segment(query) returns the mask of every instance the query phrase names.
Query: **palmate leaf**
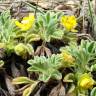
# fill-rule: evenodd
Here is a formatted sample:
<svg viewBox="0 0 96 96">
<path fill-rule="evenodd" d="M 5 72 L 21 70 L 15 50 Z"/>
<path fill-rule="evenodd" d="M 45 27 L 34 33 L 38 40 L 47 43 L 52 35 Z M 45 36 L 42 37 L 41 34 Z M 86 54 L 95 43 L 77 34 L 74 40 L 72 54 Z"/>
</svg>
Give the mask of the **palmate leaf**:
<svg viewBox="0 0 96 96">
<path fill-rule="evenodd" d="M 14 20 L 11 19 L 10 11 L 8 10 L 9 11 L 5 11 L 1 13 L 0 18 L 0 41 L 6 43 L 6 42 L 10 42 L 11 39 L 12 41 L 15 35 L 15 30 L 16 32 L 15 27 Z"/>
<path fill-rule="evenodd" d="M 85 48 L 87 52 L 92 54 L 95 50 L 96 44 L 94 41 L 92 41 L 82 40 L 81 43 L 81 48 Z"/>
<path fill-rule="evenodd" d="M 63 31 L 58 29 L 58 20 L 60 16 L 57 14 L 53 12 L 48 12 L 42 15 L 40 14 L 36 15 L 38 16 L 37 19 L 37 20 L 35 24 L 35 28 L 34 31 L 39 34 L 41 39 L 46 41 L 47 42 L 51 42 L 49 41 L 53 38 L 54 39 L 62 39 L 63 33 Z"/>
<path fill-rule="evenodd" d="M 38 57 L 40 56 L 35 56 L 34 59 L 28 60 L 28 64 L 33 65 L 38 64 L 38 63 L 42 64 L 46 62 L 46 57 L 44 56 Z"/>
<path fill-rule="evenodd" d="M 45 82 L 46 82 L 50 79 L 53 78 L 59 80 L 63 77 L 62 76 L 60 72 L 58 70 L 61 66 L 60 59 L 58 55 L 53 54 L 53 55 L 47 58 L 43 56 L 37 57 L 39 56 L 35 56 L 33 60 L 29 60 L 28 63 L 31 65 L 28 69 L 28 71 L 33 72 L 37 72 L 38 73 L 39 71 L 39 80 Z"/>
<path fill-rule="evenodd" d="M 52 56 L 47 59 L 48 64 L 50 68 L 53 67 L 51 68 L 56 68 L 57 69 L 61 67 L 61 62 L 60 64 L 61 60 L 61 59 L 59 55 L 57 55 L 53 54 Z"/>
<path fill-rule="evenodd" d="M 42 74 L 42 72 L 45 73 L 46 73 L 47 67 L 49 67 L 44 64 L 46 63 L 42 64 L 44 63 L 36 63 L 38 64 L 33 64 L 32 66 L 28 68 L 28 71 L 32 72 L 31 71 L 37 72 L 41 72 Z"/>
</svg>

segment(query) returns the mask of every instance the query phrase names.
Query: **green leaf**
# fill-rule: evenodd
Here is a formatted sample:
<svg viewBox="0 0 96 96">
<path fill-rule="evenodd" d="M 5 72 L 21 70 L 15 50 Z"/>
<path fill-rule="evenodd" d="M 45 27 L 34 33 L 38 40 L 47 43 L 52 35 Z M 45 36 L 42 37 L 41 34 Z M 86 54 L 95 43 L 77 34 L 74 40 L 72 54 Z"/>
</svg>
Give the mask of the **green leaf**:
<svg viewBox="0 0 96 96">
<path fill-rule="evenodd" d="M 65 76 L 63 80 L 65 82 L 74 82 L 75 77 L 73 73 L 69 73 L 66 75 Z"/>
<path fill-rule="evenodd" d="M 94 62 L 94 60 L 96 57 L 96 50 L 95 52 L 96 46 L 94 41 L 82 40 L 81 41 L 80 45 L 75 45 L 72 43 L 73 44 L 69 43 L 72 45 L 67 46 L 60 51 L 64 50 L 69 52 L 75 59 L 75 65 L 77 66 L 74 66 L 75 68 L 76 73 L 78 71 L 82 72 L 86 72 L 90 70 L 92 69 L 92 68 L 91 66 L 91 69 L 89 69 L 90 63 L 90 62 Z M 94 68 L 96 67 L 93 67 L 93 69 Z"/>
<path fill-rule="evenodd" d="M 8 43 L 12 41 L 13 43 L 14 41 L 13 40 L 15 35 L 17 35 L 14 33 L 16 32 L 15 27 L 14 20 L 11 19 L 10 11 L 8 10 L 3 12 L 2 12 L 0 16 L 0 42 L 4 43 Z M 15 29 L 15 32 L 14 31 Z"/>
<path fill-rule="evenodd" d="M 95 64 L 91 66 L 91 71 L 96 71 L 96 64 Z"/>
<path fill-rule="evenodd" d="M 54 32 L 51 36 L 52 38 L 57 39 L 61 39 L 63 36 L 64 32 L 62 30 L 58 30 Z"/>
<path fill-rule="evenodd" d="M 49 74 L 40 74 L 39 76 L 39 80 L 44 82 L 48 82 L 49 78 L 50 80 L 51 74 L 47 75 Z"/>
<path fill-rule="evenodd" d="M 48 24 L 50 21 L 50 14 L 49 11 L 46 15 L 46 20 Z"/>
<path fill-rule="evenodd" d="M 30 96 L 30 95 L 33 91 L 37 85 L 38 83 L 39 82 L 35 82 L 23 91 L 23 95 L 21 96 Z"/>
<path fill-rule="evenodd" d="M 95 47 L 95 45 L 96 47 L 95 42 L 91 42 L 89 46 L 88 47 L 88 52 L 90 53 L 94 52 Z"/>
<path fill-rule="evenodd" d="M 96 96 L 96 87 L 94 87 L 91 92 L 90 96 Z"/>
<path fill-rule="evenodd" d="M 30 33 L 32 34 L 28 34 L 25 38 L 28 43 L 32 43 L 31 42 L 40 40 L 40 36 L 36 34 Z"/>
<path fill-rule="evenodd" d="M 68 93 L 75 93 L 75 85 L 73 84 L 71 84 L 70 89 L 69 87 Z M 72 94 L 72 96 L 73 96 L 73 95 Z"/>
<path fill-rule="evenodd" d="M 2 68 L 4 64 L 4 61 L 2 60 L 0 60 L 0 68 Z"/>
<path fill-rule="evenodd" d="M 52 74 L 52 76 L 58 80 L 62 79 L 62 74 L 57 70 L 55 70 Z"/>
<path fill-rule="evenodd" d="M 32 55 L 34 53 L 34 49 L 33 49 L 32 45 L 28 44 L 26 45 L 27 53 L 28 51 L 29 55 Z"/>
<path fill-rule="evenodd" d="M 60 28 L 58 30 L 58 21 L 59 15 L 53 12 L 48 12 L 43 15 L 39 14 L 37 15 L 37 19 L 35 27 L 37 27 L 33 30 L 35 30 L 35 32 L 39 34 L 41 39 L 47 41 L 45 42 L 50 42 L 51 38 L 54 39 L 62 39 L 62 36 L 63 32 L 59 30 Z"/>
<path fill-rule="evenodd" d="M 28 79 L 30 78 L 24 77 L 18 77 L 14 79 L 13 78 L 12 84 L 31 84 L 35 82 L 35 81 Z"/>
<path fill-rule="evenodd" d="M 37 57 L 39 56 L 35 56 L 34 59 L 28 60 L 28 64 L 32 65 L 27 69 L 27 70 L 31 72 L 34 72 L 39 73 L 39 80 L 44 82 L 48 82 L 49 79 L 53 78 L 58 80 L 59 78 L 59 81 L 62 77 L 61 73 L 57 70 L 61 67 L 60 59 L 59 55 L 57 55 L 53 54 L 53 55 L 47 58 L 48 57 L 43 56 Z"/>
</svg>

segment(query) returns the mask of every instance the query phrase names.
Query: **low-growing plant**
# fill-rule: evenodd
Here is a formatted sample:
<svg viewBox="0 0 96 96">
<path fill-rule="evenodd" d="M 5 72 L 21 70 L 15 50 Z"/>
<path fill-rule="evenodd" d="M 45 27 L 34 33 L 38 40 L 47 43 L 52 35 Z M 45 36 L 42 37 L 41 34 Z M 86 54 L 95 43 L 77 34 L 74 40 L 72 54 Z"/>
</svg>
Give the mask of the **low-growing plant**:
<svg viewBox="0 0 96 96">
<path fill-rule="evenodd" d="M 19 28 L 17 33 L 16 31 L 16 37 L 14 38 L 18 39 L 21 39 L 22 42 L 27 43 L 33 43 L 31 42 L 36 41 L 40 40 L 40 39 L 39 35 L 34 33 L 33 30 L 30 29 L 33 29 L 33 28 L 35 24 L 35 18 L 34 14 L 30 13 L 29 12 L 29 16 L 22 17 L 24 18 L 20 21 L 22 22 L 20 22 L 17 20 L 15 20 L 15 23 L 17 27 L 18 28 Z M 28 30 L 32 30 L 30 31 Z"/>
<path fill-rule="evenodd" d="M 38 47 L 36 51 L 36 55 L 47 54 L 45 55 L 50 56 L 51 55 L 51 51 L 48 47 L 47 49 L 46 43 L 49 42 L 54 39 L 61 40 L 63 35 L 63 31 L 62 30 L 59 26 L 59 23 L 60 13 L 57 13 L 57 14 L 53 12 L 48 12 L 44 14 L 38 14 L 36 20 L 35 26 L 33 30 L 34 30 L 34 33 L 39 35 L 39 36 L 42 41 L 42 45 Z M 39 49 L 39 53 L 38 51 Z M 43 51 L 40 51 L 41 50 Z"/>
<path fill-rule="evenodd" d="M 91 74 L 94 62 L 96 52 L 95 47 L 96 49 L 96 43 L 94 41 L 90 41 L 82 40 L 80 45 L 73 44 L 64 48 L 60 49 L 64 51 L 65 50 L 67 50 L 75 59 L 75 66 L 71 66 L 75 69 L 73 69 L 73 73 L 70 74 L 72 75 L 67 74 L 67 76 L 66 74 L 67 78 L 68 79 L 64 78 L 65 79 L 63 80 L 68 82 L 69 81 L 73 82 L 77 82 L 77 86 L 74 87 L 76 87 L 75 89 L 77 93 L 75 94 L 84 94 L 84 95 L 88 94 L 88 89 L 91 89 L 92 87 L 95 83 L 95 81 L 93 79 L 92 74 Z"/>
<path fill-rule="evenodd" d="M 14 20 L 11 19 L 10 11 L 5 11 L 1 13 L 0 18 L 0 45 L 1 45 L 3 49 L 5 49 L 7 53 L 9 53 L 13 51 L 14 43 L 15 41 L 14 40 L 15 34 L 16 36 L 15 31 L 16 31 L 15 27 Z"/>
<path fill-rule="evenodd" d="M 77 22 L 77 18 L 73 15 L 69 16 L 61 16 L 60 21 L 60 23 L 63 27 L 64 28 L 63 31 L 64 35 L 63 33 L 63 39 L 65 43 L 67 40 L 68 43 L 71 42 L 75 41 L 76 43 L 77 37 L 77 33 L 75 33 L 79 31 L 75 29 L 77 27 L 78 23 Z"/>
<path fill-rule="evenodd" d="M 81 71 L 84 72 L 90 71 L 90 68 L 88 67 L 92 66 L 89 64 L 92 62 L 89 62 L 95 59 L 95 53 L 96 55 L 95 51 L 96 53 L 95 47 L 96 49 L 96 43 L 94 41 L 90 41 L 82 40 L 80 45 L 79 46 L 75 44 L 72 43 L 71 45 L 64 48 L 64 50 L 66 50 L 71 53 L 71 54 L 76 60 L 75 64 L 76 62 L 77 64 L 76 65 L 76 69 L 77 67 L 80 68 Z M 78 68 L 77 70 L 79 71 Z M 62 48 L 61 49 L 62 51 Z"/>
<path fill-rule="evenodd" d="M 8 42 L 9 43 L 12 39 L 13 41 L 13 39 L 15 35 L 15 27 L 14 20 L 11 19 L 10 11 L 5 11 L 1 13 L 0 18 L 0 32 L 1 30 L 0 35 L 0 42 L 3 43 L 7 43 Z"/>
<path fill-rule="evenodd" d="M 38 13 L 36 19 L 35 16 L 31 13 L 30 12 L 28 16 L 23 17 L 21 21 L 15 20 L 12 19 L 9 11 L 7 12 L 8 11 L 1 13 L 0 18 L 0 32 L 1 30 L 0 37 L 0 68 L 8 66 L 7 72 L 11 73 L 14 69 L 15 70 L 17 75 L 16 76 L 19 74 L 20 77 L 16 77 L 12 82 L 12 83 L 17 86 L 13 89 L 18 93 L 20 91 L 22 92 L 22 96 L 30 96 L 31 94 L 35 89 L 39 82 L 42 82 L 47 85 L 52 80 L 60 81 L 59 87 L 55 88 L 55 90 L 58 90 L 58 88 L 62 87 L 63 92 L 65 90 L 64 94 L 66 94 L 66 96 L 88 96 L 89 92 L 90 91 L 87 91 L 92 89 L 91 94 L 91 96 L 96 96 L 94 95 L 96 92 L 96 88 L 92 88 L 96 83 L 94 79 L 93 78 L 92 72 L 96 70 L 96 43 L 95 41 L 81 40 L 81 44 L 77 44 L 77 42 L 72 42 L 77 39 L 76 35 L 77 29 L 76 31 L 77 23 L 77 18 L 74 16 L 62 16 L 61 13 L 50 12 L 42 13 L 44 14 Z M 52 54 L 51 49 L 47 48 L 49 43 L 50 44 L 55 40 L 60 40 L 66 42 L 70 44 L 60 49 L 61 53 L 56 54 Z M 11 59 L 6 62 L 11 62 L 13 63 L 10 65 L 12 66 L 4 65 L 5 60 L 4 62 L 1 55 L 2 51 L 3 52 L 2 49 L 4 49 L 4 52 L 9 54 L 13 52 L 17 55 L 12 54 L 12 61 L 11 60 Z M 22 65 L 17 62 L 23 63 L 22 62 L 24 63 L 23 67 L 28 69 L 27 70 L 27 75 L 31 77 L 30 78 L 21 76 L 23 73 L 20 73 L 22 69 Z M 34 55 L 32 59 L 28 60 L 29 68 L 28 66 L 26 67 L 26 61 L 28 58 L 26 57 L 30 55 Z M 15 55 L 16 57 L 20 56 L 24 59 L 27 59 L 23 61 L 20 59 L 15 61 Z M 32 80 L 32 79 L 35 72 L 36 77 L 36 81 Z M 40 45 L 35 43 L 38 43 L 33 41 L 40 41 L 41 46 L 37 46 Z M 4 69 L 5 74 L 6 73 L 6 69 Z M 5 82 L 8 82 L 12 80 L 7 79 L 10 80 Z M 15 88 L 19 88 L 16 91 Z M 34 44 L 34 49 L 33 47 L 33 42 Z M 13 74 L 12 72 L 12 76 L 14 77 Z M 13 70 L 9 70 L 13 68 Z M 63 87 L 63 83 L 65 84 Z M 26 75 L 25 72 L 24 76 Z M 3 59 L 6 60 L 6 58 Z M 18 70 L 20 69 L 20 72 Z M 21 85 L 19 86 L 16 85 Z"/>
<path fill-rule="evenodd" d="M 58 19 L 60 18 L 60 14 L 57 13 L 57 14 L 53 12 L 48 12 L 44 14 L 39 14 L 38 13 L 36 22 L 35 27 L 35 31 L 38 35 L 39 33 L 40 38 L 44 41 L 42 42 L 51 42 L 49 41 L 53 38 L 54 39 L 62 39 L 63 32 L 62 31 L 58 26 L 59 22 L 58 24 L 59 20 Z"/>
<path fill-rule="evenodd" d="M 58 55 L 53 54 L 51 57 L 45 58 L 47 57 L 43 56 L 38 57 L 40 56 L 35 56 L 34 59 L 28 60 L 28 64 L 30 64 L 30 67 L 28 69 L 29 72 L 34 72 L 38 73 L 39 77 L 38 80 L 45 82 L 47 82 L 51 79 L 55 79 L 60 80 L 62 78 L 62 74 L 57 70 L 61 67 L 60 58 Z"/>
</svg>

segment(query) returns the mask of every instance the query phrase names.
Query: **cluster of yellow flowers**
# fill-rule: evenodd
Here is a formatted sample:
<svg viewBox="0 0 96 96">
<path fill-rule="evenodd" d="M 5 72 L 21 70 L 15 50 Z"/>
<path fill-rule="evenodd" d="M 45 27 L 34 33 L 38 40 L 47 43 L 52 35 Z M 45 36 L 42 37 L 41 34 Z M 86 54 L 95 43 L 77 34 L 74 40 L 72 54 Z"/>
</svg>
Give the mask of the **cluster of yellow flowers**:
<svg viewBox="0 0 96 96">
<path fill-rule="evenodd" d="M 73 16 L 62 16 L 60 20 L 61 24 L 62 25 L 63 25 L 66 30 L 66 31 L 77 32 L 77 30 L 75 30 L 76 25 L 77 27 L 77 22 L 76 17 L 72 15 Z M 29 13 L 29 16 L 24 17 L 20 23 L 17 19 L 15 22 L 15 23 L 18 27 L 22 29 L 22 31 L 26 31 L 30 29 L 34 23 L 35 19 L 34 15 L 31 13 Z"/>
<path fill-rule="evenodd" d="M 29 16 L 24 17 L 21 22 L 21 23 L 17 20 L 15 21 L 16 27 L 17 25 L 20 29 L 21 28 L 22 31 L 26 31 L 30 29 L 34 23 L 35 19 L 34 15 L 31 13 L 29 13 Z"/>
<path fill-rule="evenodd" d="M 77 26 L 77 21 L 75 16 L 62 16 L 60 22 L 61 20 L 61 23 L 67 31 L 76 32 L 78 31 L 74 29 L 76 28 L 75 27 Z"/>
<path fill-rule="evenodd" d="M 84 89 L 87 89 L 92 88 L 93 84 L 94 86 L 94 81 L 92 77 L 87 73 L 83 74 L 82 74 L 78 82 L 78 86 Z"/>
</svg>

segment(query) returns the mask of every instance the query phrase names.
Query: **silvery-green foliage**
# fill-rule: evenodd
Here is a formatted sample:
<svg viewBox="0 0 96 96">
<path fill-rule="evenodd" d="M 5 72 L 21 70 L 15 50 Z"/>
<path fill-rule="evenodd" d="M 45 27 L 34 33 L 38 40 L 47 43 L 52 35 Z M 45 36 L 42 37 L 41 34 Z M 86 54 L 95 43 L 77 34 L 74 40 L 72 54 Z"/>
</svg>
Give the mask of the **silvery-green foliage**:
<svg viewBox="0 0 96 96">
<path fill-rule="evenodd" d="M 30 68 L 29 66 L 28 71 L 33 72 L 39 73 L 39 80 L 44 81 L 42 82 L 46 82 L 50 79 L 53 78 L 59 80 L 62 78 L 62 75 L 58 70 L 60 67 L 61 66 L 60 59 L 59 55 L 54 55 L 54 54 L 50 57 L 46 58 L 47 57 L 43 56 L 38 57 L 40 56 L 35 56 L 34 59 L 28 60 L 28 64 L 30 64 Z"/>
</svg>

